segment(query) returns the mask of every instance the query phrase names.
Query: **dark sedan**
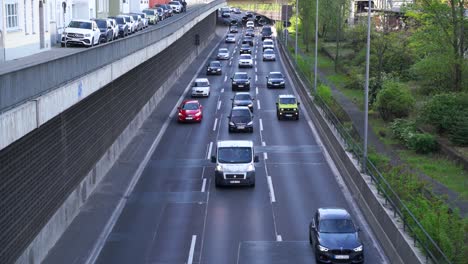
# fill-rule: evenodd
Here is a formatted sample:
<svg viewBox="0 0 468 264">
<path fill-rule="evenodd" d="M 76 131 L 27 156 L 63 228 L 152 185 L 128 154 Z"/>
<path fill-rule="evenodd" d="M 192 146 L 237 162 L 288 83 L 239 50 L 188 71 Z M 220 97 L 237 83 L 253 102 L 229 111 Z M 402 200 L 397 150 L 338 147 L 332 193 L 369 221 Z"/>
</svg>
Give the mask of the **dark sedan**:
<svg viewBox="0 0 468 264">
<path fill-rule="evenodd" d="M 231 26 L 230 29 L 230 33 L 238 33 L 238 27 L 236 26 Z"/>
<path fill-rule="evenodd" d="M 252 133 L 254 129 L 253 126 L 253 116 L 249 108 L 244 106 L 237 106 L 232 108 L 230 115 L 228 117 L 228 128 L 229 132 L 235 132 L 243 131 Z"/>
<path fill-rule="evenodd" d="M 254 44 L 253 38 L 251 37 L 244 37 L 243 41 L 242 39 L 242 44 L 249 44 L 251 46 L 255 45 Z"/>
<path fill-rule="evenodd" d="M 253 113 L 253 100 L 256 100 L 247 92 L 239 92 L 234 95 L 235 96 L 231 99 L 232 101 L 232 107 L 239 106 L 247 106 Z"/>
<path fill-rule="evenodd" d="M 247 29 L 245 33 L 245 36 L 251 37 L 255 37 L 255 35 L 254 30 L 250 29 Z"/>
<path fill-rule="evenodd" d="M 108 42 L 113 40 L 114 36 L 112 25 L 110 23 L 107 19 L 94 19 L 101 33 L 99 42 L 102 43 Z"/>
<path fill-rule="evenodd" d="M 110 17 L 114 19 L 115 19 L 118 25 L 119 29 L 119 35 L 120 37 L 124 37 L 128 35 L 130 33 L 130 29 L 129 28 L 128 23 L 126 23 L 124 18 L 122 17 Z"/>
<path fill-rule="evenodd" d="M 240 54 L 251 54 L 251 48 L 249 44 L 242 44 L 239 50 Z"/>
<path fill-rule="evenodd" d="M 328 263 L 362 263 L 364 260 L 364 249 L 359 237 L 359 229 L 354 224 L 349 213 L 345 209 L 337 208 L 319 208 L 315 214 L 313 219 L 309 227 L 309 241 L 314 248 L 317 262 Z"/>
<path fill-rule="evenodd" d="M 206 71 L 207 75 L 214 74 L 221 75 L 222 73 L 222 66 L 220 61 L 211 61 L 207 66 Z"/>
<path fill-rule="evenodd" d="M 247 74 L 246 72 L 236 72 L 232 78 L 231 77 L 232 83 L 231 81 L 232 86 L 232 90 L 241 90 L 239 89 L 246 90 L 250 90 L 250 79 L 251 79 Z"/>
<path fill-rule="evenodd" d="M 267 88 L 285 88 L 285 80 L 283 74 L 280 72 L 270 72 L 268 76 L 266 77 L 267 81 Z"/>
</svg>

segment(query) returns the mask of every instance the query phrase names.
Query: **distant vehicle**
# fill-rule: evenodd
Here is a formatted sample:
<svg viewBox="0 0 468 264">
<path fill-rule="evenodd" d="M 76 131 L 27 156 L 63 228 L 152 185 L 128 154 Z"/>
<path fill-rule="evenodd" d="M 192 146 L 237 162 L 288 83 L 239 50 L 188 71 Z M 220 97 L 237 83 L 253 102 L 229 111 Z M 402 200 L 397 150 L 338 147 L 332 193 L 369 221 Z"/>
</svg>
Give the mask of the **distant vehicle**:
<svg viewBox="0 0 468 264">
<path fill-rule="evenodd" d="M 149 24 L 153 25 L 157 24 L 159 20 L 159 16 L 157 10 L 155 9 L 144 9 L 142 12 L 146 14 L 148 21 Z"/>
<path fill-rule="evenodd" d="M 222 67 L 220 61 L 211 61 L 207 66 L 206 72 L 207 70 L 207 75 L 214 74 L 221 75 L 222 73 Z"/>
<path fill-rule="evenodd" d="M 251 54 L 242 54 L 239 56 L 238 65 L 239 68 L 246 67 L 252 68 L 253 66 L 253 60 Z"/>
<path fill-rule="evenodd" d="M 162 21 L 167 18 L 167 14 L 166 13 L 162 7 L 155 7 L 156 12 L 157 11 L 159 19 L 159 21 Z"/>
<path fill-rule="evenodd" d="M 240 54 L 251 54 L 251 48 L 249 44 L 242 44 L 239 50 Z"/>
<path fill-rule="evenodd" d="M 326 263 L 336 262 L 345 263 L 362 263 L 364 260 L 364 247 L 359 238 L 359 229 L 354 224 L 349 213 L 345 209 L 337 208 L 319 208 L 316 212 L 309 226 L 309 240 L 315 251 L 316 261 Z"/>
<path fill-rule="evenodd" d="M 246 11 L 245 15 L 246 13 L 246 17 L 251 18 L 253 17 L 253 13 L 250 11 Z"/>
<path fill-rule="evenodd" d="M 118 28 L 118 33 L 120 37 L 123 37 L 128 36 L 129 32 L 130 34 L 129 23 L 125 22 L 125 19 L 122 17 L 118 17 L 118 16 L 116 17 L 110 17 L 112 18 L 117 22 Z"/>
<path fill-rule="evenodd" d="M 231 79 L 232 90 L 241 90 L 239 89 L 246 90 L 250 90 L 250 79 L 251 79 L 246 72 L 236 72 L 232 78 Z"/>
<path fill-rule="evenodd" d="M 285 88 L 285 80 L 283 74 L 280 72 L 270 72 L 268 76 L 266 77 L 267 83 L 267 88 L 277 88 L 275 87 L 281 88 Z"/>
<path fill-rule="evenodd" d="M 255 99 L 247 92 L 237 92 L 231 100 L 232 100 L 232 107 L 239 106 L 247 106 L 250 110 L 252 113 L 254 110 L 253 106 L 253 102 Z"/>
<path fill-rule="evenodd" d="M 100 38 L 100 43 L 104 43 L 112 41 L 114 36 L 112 24 L 111 26 L 110 22 L 106 19 L 93 19 L 96 23 L 101 33 Z"/>
<path fill-rule="evenodd" d="M 149 25 L 149 20 L 146 14 L 147 13 L 141 12 L 133 12 L 130 14 L 134 15 L 135 15 L 135 14 L 139 16 L 143 24 L 143 28 L 147 28 Z"/>
<path fill-rule="evenodd" d="M 247 37 L 247 36 L 243 38 L 242 43 L 243 44 L 249 44 L 250 46 L 254 46 L 254 42 L 252 37 Z"/>
<path fill-rule="evenodd" d="M 231 26 L 230 31 L 230 33 L 238 33 L 238 27 L 236 26 Z"/>
<path fill-rule="evenodd" d="M 253 117 L 252 113 L 248 107 L 244 106 L 236 106 L 234 107 L 233 107 L 229 116 L 228 117 L 228 128 L 229 132 L 239 132 L 241 131 L 253 133 L 254 129 L 253 124 Z"/>
<path fill-rule="evenodd" d="M 218 50 L 217 59 L 222 60 L 228 60 L 230 57 L 229 50 L 226 48 L 221 48 Z"/>
<path fill-rule="evenodd" d="M 241 12 L 239 8 L 235 8 L 234 13 L 237 14 L 241 14 Z"/>
<path fill-rule="evenodd" d="M 138 26 L 138 22 L 134 20 L 132 16 L 125 14 L 123 14 L 118 16 L 119 17 L 123 17 L 128 24 L 129 24 L 130 34 L 135 33 L 137 30 Z"/>
<path fill-rule="evenodd" d="M 253 29 L 249 28 L 248 28 L 245 33 L 245 36 L 251 37 L 255 37 L 255 34 Z"/>
<path fill-rule="evenodd" d="M 246 26 L 248 28 L 254 28 L 255 26 L 253 21 L 247 21 Z"/>
<path fill-rule="evenodd" d="M 181 122 L 201 122 L 203 117 L 202 109 L 203 109 L 202 105 L 200 104 L 198 100 L 184 100 L 178 108 L 178 121 Z"/>
<path fill-rule="evenodd" d="M 225 18 L 229 18 L 231 16 L 230 13 L 231 12 L 225 11 L 223 12 L 222 13 L 222 17 Z"/>
<path fill-rule="evenodd" d="M 262 37 L 262 41 L 266 39 L 267 38 L 272 38 L 273 32 L 270 26 L 263 26 L 261 33 Z"/>
<path fill-rule="evenodd" d="M 141 16 L 137 14 L 133 14 L 134 13 L 130 14 L 126 14 L 130 16 L 134 19 L 136 26 L 136 30 L 134 31 L 139 31 L 143 30 L 145 26 L 144 23 L 144 22 Z"/>
<path fill-rule="evenodd" d="M 215 154 L 211 158 L 211 162 L 215 163 L 215 183 L 216 187 L 224 185 L 247 185 L 253 187 L 255 186 L 255 163 L 259 162 L 259 158 L 255 155 L 253 142 L 245 140 L 228 140 L 224 141 L 217 141 Z"/>
<path fill-rule="evenodd" d="M 108 21 L 109 21 L 113 29 L 113 39 L 118 39 L 120 35 L 119 32 L 119 25 L 118 25 L 116 20 L 114 18 L 108 17 Z"/>
<path fill-rule="evenodd" d="M 263 61 L 274 61 L 276 60 L 276 56 L 274 50 L 272 49 L 265 49 L 263 52 Z"/>
<path fill-rule="evenodd" d="M 64 30 L 61 37 L 61 46 L 64 47 L 70 45 L 82 45 L 86 47 L 91 47 L 95 45 L 99 44 L 99 41 L 101 33 L 95 21 L 89 20 L 73 19 Z"/>
<path fill-rule="evenodd" d="M 206 78 L 197 78 L 194 82 L 192 86 L 192 91 L 191 96 L 194 97 L 204 96 L 205 97 L 209 97 L 210 93 L 210 83 L 208 79 Z"/>
<path fill-rule="evenodd" d="M 263 42 L 262 46 L 262 50 L 271 49 L 275 50 L 273 49 L 275 48 L 274 43 L 272 39 L 265 39 Z"/>
<path fill-rule="evenodd" d="M 300 103 L 299 103 L 294 95 L 279 95 L 276 101 L 276 109 L 277 119 L 280 120 L 287 118 L 298 120 L 299 118 L 299 107 Z"/>
<path fill-rule="evenodd" d="M 235 43 L 236 41 L 235 35 L 233 34 L 227 34 L 225 39 L 225 43 Z"/>
<path fill-rule="evenodd" d="M 170 1 L 168 4 L 171 6 L 172 10 L 176 13 L 181 13 L 183 10 L 183 5 L 178 1 Z"/>
<path fill-rule="evenodd" d="M 230 12 L 230 7 L 221 7 L 220 10 L 221 13 L 226 12 Z"/>
</svg>

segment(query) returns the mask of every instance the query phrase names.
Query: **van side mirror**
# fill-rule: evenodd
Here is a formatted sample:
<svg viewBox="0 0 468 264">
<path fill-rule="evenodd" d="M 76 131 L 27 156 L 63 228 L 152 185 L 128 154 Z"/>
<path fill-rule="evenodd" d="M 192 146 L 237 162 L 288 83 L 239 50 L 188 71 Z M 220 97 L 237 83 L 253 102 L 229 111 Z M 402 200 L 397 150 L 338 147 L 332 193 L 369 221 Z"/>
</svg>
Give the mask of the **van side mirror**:
<svg viewBox="0 0 468 264">
<path fill-rule="evenodd" d="M 274 103 L 278 106 L 278 102 Z"/>
<path fill-rule="evenodd" d="M 315 230 L 316 228 L 315 223 L 312 221 L 310 224 L 310 229 Z"/>
<path fill-rule="evenodd" d="M 297 102 L 298 107 L 300 104 L 300 102 Z"/>
<path fill-rule="evenodd" d="M 254 156 L 254 163 L 258 163 L 259 162 L 259 158 L 256 154 L 256 156 Z"/>
<path fill-rule="evenodd" d="M 216 163 L 216 156 L 212 155 L 211 157 L 211 161 L 212 163 Z"/>
</svg>

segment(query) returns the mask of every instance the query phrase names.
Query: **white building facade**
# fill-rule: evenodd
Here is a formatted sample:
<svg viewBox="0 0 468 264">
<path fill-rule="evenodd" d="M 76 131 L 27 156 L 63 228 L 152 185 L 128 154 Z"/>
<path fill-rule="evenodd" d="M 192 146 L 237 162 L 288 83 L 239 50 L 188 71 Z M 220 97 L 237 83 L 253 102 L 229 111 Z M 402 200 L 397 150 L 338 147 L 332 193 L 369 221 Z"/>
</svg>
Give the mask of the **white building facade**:
<svg viewBox="0 0 468 264">
<path fill-rule="evenodd" d="M 46 50 L 50 49 L 50 27 L 48 18 L 50 10 L 44 0 L 0 0 L 0 61 L 4 61 L 11 60 L 30 55 Z"/>
</svg>

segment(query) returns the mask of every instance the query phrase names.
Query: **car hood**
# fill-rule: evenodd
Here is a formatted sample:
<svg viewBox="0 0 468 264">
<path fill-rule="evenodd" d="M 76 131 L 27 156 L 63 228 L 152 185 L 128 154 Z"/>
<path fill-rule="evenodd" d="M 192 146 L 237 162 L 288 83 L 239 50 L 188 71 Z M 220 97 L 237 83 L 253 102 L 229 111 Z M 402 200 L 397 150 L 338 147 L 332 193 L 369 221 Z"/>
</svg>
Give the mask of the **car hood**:
<svg viewBox="0 0 468 264">
<path fill-rule="evenodd" d="M 263 54 L 263 56 L 268 57 L 272 57 L 276 55 L 274 54 Z"/>
<path fill-rule="evenodd" d="M 245 123 L 245 124 L 250 122 L 251 120 L 252 122 L 252 118 L 247 116 L 243 116 L 239 117 L 232 117 L 230 118 L 230 122 L 232 122 L 236 124 L 241 123 Z"/>
<path fill-rule="evenodd" d="M 207 86 L 201 86 L 199 87 L 192 87 L 192 90 L 205 90 L 210 88 Z"/>
<path fill-rule="evenodd" d="M 363 244 L 359 242 L 359 239 L 357 233 L 319 233 L 319 237 L 318 238 L 319 244 L 329 249 L 353 249 Z"/>
<path fill-rule="evenodd" d="M 282 82 L 283 81 L 284 83 L 284 79 L 276 78 L 269 78 L 268 80 L 272 82 Z"/>
<path fill-rule="evenodd" d="M 87 34 L 92 33 L 92 30 L 90 29 L 73 28 L 72 28 L 66 28 L 64 31 L 67 33 L 72 33 Z"/>
<path fill-rule="evenodd" d="M 234 100 L 234 104 L 237 105 L 242 106 L 246 106 L 253 103 L 252 101 L 248 100 Z"/>
<path fill-rule="evenodd" d="M 223 169 L 223 172 L 245 172 L 248 168 L 251 163 L 233 164 L 225 163 L 221 163 L 218 165 L 221 165 Z"/>
<path fill-rule="evenodd" d="M 246 83 L 249 81 L 245 79 L 233 79 L 233 81 L 240 83 Z"/>
<path fill-rule="evenodd" d="M 209 69 L 221 69 L 221 67 L 219 66 L 208 66 Z"/>
<path fill-rule="evenodd" d="M 199 110 L 181 110 L 180 112 L 186 115 L 193 115 L 199 112 Z"/>
<path fill-rule="evenodd" d="M 297 108 L 297 105 L 295 104 L 279 104 L 279 107 L 282 108 Z"/>
<path fill-rule="evenodd" d="M 226 53 L 218 53 L 218 56 L 227 56 L 230 54 Z"/>
<path fill-rule="evenodd" d="M 244 62 L 253 62 L 253 60 L 251 59 L 239 59 L 239 61 Z"/>
</svg>

